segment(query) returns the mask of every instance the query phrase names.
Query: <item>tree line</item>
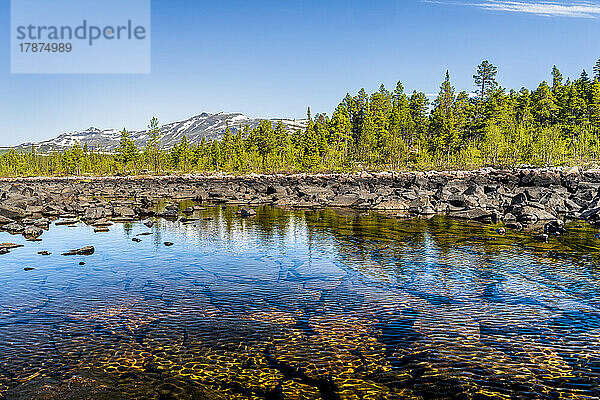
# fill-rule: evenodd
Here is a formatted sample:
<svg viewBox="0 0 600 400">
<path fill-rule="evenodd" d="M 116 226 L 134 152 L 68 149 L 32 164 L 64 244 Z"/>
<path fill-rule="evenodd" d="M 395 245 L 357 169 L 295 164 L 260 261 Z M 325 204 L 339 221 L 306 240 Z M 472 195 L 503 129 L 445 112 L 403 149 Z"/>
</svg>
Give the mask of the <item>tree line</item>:
<svg viewBox="0 0 600 400">
<path fill-rule="evenodd" d="M 576 79 L 564 78 L 556 65 L 552 68 L 550 81 L 542 81 L 534 91 L 523 87 L 518 91 L 505 89 L 497 81 L 497 67 L 485 60 L 477 67 L 473 77 L 475 92 L 456 91 L 447 71 L 437 96 L 431 103 L 425 93 L 417 91 L 407 94 L 399 81 L 392 92 L 382 85 L 376 93 L 368 94 L 363 88 L 355 95 L 347 94 L 331 115 L 307 113 L 308 122 L 305 129 L 289 133 L 283 124 L 264 120 L 256 126 L 227 127 L 221 139 L 190 143 L 185 136 L 181 142 L 169 149 L 161 148 L 161 133 L 157 118 L 152 118 L 149 127 L 149 139 L 144 148 L 138 149 L 125 128 L 121 133 L 120 143 L 115 151 L 109 152 L 76 144 L 68 150 L 39 154 L 33 146 L 30 151 L 9 151 L 0 156 L 0 176 L 109 174 L 128 173 L 221 172 L 241 174 L 252 173 L 295 172 L 477 168 L 482 166 L 505 167 L 526 166 L 596 165 L 600 159 L 600 59 L 589 76 L 585 70 Z"/>
</svg>

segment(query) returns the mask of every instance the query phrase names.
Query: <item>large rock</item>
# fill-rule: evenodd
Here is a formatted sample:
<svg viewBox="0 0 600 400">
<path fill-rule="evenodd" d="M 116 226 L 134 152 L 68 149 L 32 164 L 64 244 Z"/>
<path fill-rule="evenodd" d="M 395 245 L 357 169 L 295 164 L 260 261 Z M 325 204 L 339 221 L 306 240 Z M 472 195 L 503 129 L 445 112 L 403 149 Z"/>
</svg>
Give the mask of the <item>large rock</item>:
<svg viewBox="0 0 600 400">
<path fill-rule="evenodd" d="M 447 215 L 453 218 L 469 220 L 482 221 L 492 221 L 493 213 L 487 210 L 480 208 L 475 208 L 473 209 L 451 212 Z"/>
<path fill-rule="evenodd" d="M 32 214 L 40 214 L 43 212 L 44 208 L 41 206 L 32 205 L 28 205 L 25 210 L 27 214 L 31 215 Z"/>
<path fill-rule="evenodd" d="M 390 211 L 399 210 L 408 210 L 409 206 L 405 201 L 398 199 L 394 200 L 389 200 L 383 201 L 375 206 L 374 207 L 375 210 L 392 210 Z"/>
<path fill-rule="evenodd" d="M 101 207 L 90 207 L 85 210 L 83 217 L 83 219 L 88 220 L 96 220 L 106 218 L 111 216 L 113 212 L 111 212 L 105 208 Z"/>
<path fill-rule="evenodd" d="M 342 194 L 344 195 L 339 195 L 333 199 L 333 200 L 329 205 L 332 207 L 351 207 L 359 203 L 360 203 L 360 197 L 356 194 Z"/>
<path fill-rule="evenodd" d="M 136 215 L 134 210 L 128 207 L 114 207 L 113 210 L 113 216 L 118 217 L 127 218 L 131 218 L 131 219 L 135 218 Z"/>
<path fill-rule="evenodd" d="M 556 216 L 542 209 L 530 206 L 523 206 L 525 207 L 520 207 L 513 210 L 513 214 L 515 214 L 519 222 L 534 223 L 538 221 L 551 220 L 555 220 Z"/>
<path fill-rule="evenodd" d="M 3 229 L 8 232 L 12 234 L 19 234 L 23 232 L 24 231 L 24 227 L 21 224 L 14 222 L 3 226 Z"/>
<path fill-rule="evenodd" d="M 24 209 L 16 207 L 6 204 L 0 204 L 0 216 L 2 216 L 13 220 L 26 218 L 27 213 Z"/>
<path fill-rule="evenodd" d="M 23 236 L 27 238 L 37 238 L 43 234 L 43 229 L 39 227 L 33 225 L 29 225 L 24 228 L 23 232 Z"/>
</svg>

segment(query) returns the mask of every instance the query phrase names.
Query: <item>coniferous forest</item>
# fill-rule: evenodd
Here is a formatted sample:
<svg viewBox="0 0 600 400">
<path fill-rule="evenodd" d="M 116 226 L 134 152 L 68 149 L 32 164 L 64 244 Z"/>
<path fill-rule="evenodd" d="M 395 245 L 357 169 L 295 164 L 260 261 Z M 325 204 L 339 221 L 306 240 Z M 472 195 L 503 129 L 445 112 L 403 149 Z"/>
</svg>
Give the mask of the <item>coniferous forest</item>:
<svg viewBox="0 0 600 400">
<path fill-rule="evenodd" d="M 565 78 L 556 66 L 551 70 L 551 79 L 540 83 L 534 90 L 522 88 L 518 91 L 504 89 L 497 80 L 497 67 L 484 60 L 476 69 L 473 76 L 475 92 L 457 91 L 448 72 L 443 79 L 437 96 L 432 102 L 423 92 L 406 93 L 401 82 L 391 91 L 382 85 L 376 93 L 368 94 L 364 89 L 353 95 L 347 94 L 330 116 L 326 114 L 314 114 L 308 109 L 308 124 L 305 130 L 288 133 L 281 123 L 275 125 L 265 120 L 252 130 L 247 126 L 228 128 L 221 140 L 189 143 L 185 137 L 177 146 L 167 149 L 161 147 L 159 122 L 153 117 L 149 125 L 150 139 L 144 148 L 138 149 L 124 128 L 118 150 L 110 152 L 77 144 L 65 151 L 39 155 L 34 146 L 28 151 L 9 150 L 0 156 L 0 176 L 138 174 L 143 173 L 222 172 L 238 174 L 254 173 L 331 172 L 370 170 L 461 169 L 484 167 L 557 166 L 573 165 L 594 166 L 600 162 L 600 59 L 589 76 L 585 70 L 576 78 Z"/>
</svg>

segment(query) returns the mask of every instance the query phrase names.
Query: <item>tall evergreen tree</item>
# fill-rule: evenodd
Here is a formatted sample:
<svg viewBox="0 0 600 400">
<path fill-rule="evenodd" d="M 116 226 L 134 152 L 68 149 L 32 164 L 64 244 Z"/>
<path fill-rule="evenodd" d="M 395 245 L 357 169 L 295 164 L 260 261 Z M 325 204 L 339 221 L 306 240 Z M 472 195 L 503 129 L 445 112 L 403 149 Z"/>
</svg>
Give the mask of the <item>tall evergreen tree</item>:
<svg viewBox="0 0 600 400">
<path fill-rule="evenodd" d="M 448 163 L 451 154 L 458 143 L 458 134 L 456 128 L 454 116 L 455 99 L 454 90 L 450 82 L 449 72 L 446 71 L 445 79 L 441 85 L 439 94 L 434 103 L 430 127 L 434 133 L 432 135 L 430 139 L 431 147 L 434 153 L 439 152 L 444 154 Z"/>
<path fill-rule="evenodd" d="M 498 84 L 496 80 L 497 70 L 497 66 L 492 65 L 489 61 L 485 60 L 478 66 L 476 73 L 473 77 L 480 99 L 482 100 L 497 88 Z"/>
</svg>

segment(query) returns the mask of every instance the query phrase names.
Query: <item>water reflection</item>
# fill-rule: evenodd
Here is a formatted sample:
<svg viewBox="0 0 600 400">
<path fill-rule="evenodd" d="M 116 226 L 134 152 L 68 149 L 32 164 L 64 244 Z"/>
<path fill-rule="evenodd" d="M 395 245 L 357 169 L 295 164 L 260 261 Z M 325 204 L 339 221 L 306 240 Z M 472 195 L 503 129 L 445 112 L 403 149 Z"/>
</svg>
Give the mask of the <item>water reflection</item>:
<svg viewBox="0 0 600 400">
<path fill-rule="evenodd" d="M 469 225 L 438 217 L 428 220 L 399 221 L 381 215 L 260 208 L 255 218 L 239 218 L 235 208 L 218 206 L 196 212 L 188 223 L 159 220 L 151 230 L 141 223 L 112 225 L 110 232 L 94 234 L 91 227 L 53 227 L 40 242 L 29 243 L 0 258 L 0 399 L 247 399 L 544 398 L 600 398 L 600 304 L 596 233 L 590 227 L 572 228 L 570 233 L 545 245 L 513 231 L 502 237 L 486 226 Z M 61 251 L 94 244 L 97 253 L 88 257 L 62 257 Z M 0 241 L 18 242 L 22 239 L 1 233 Z M 45 257 L 36 254 L 43 249 L 54 254 Z M 165 248 L 164 240 L 176 244 Z"/>
</svg>

